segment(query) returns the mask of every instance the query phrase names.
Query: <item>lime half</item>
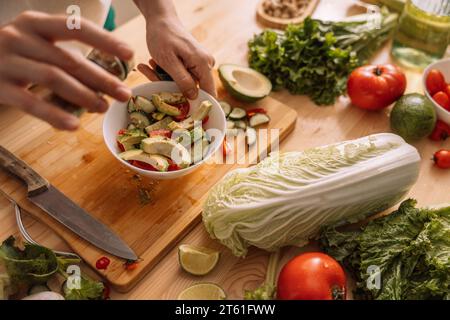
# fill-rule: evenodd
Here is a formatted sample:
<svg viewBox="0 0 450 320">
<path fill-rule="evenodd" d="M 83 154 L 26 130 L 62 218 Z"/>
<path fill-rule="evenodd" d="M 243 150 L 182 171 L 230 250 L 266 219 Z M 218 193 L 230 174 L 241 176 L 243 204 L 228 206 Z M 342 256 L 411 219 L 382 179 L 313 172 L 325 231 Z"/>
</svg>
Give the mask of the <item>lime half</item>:
<svg viewBox="0 0 450 320">
<path fill-rule="evenodd" d="M 224 290 L 219 286 L 215 284 L 211 283 L 198 283 L 182 291 L 178 296 L 178 300 L 226 300 L 226 294 Z"/>
<path fill-rule="evenodd" d="M 181 267 L 187 272 L 191 274 L 200 276 L 205 275 L 212 271 L 217 264 L 220 257 L 220 253 L 211 249 L 207 248 L 189 245 L 180 245 L 178 250 L 179 260 Z"/>
</svg>

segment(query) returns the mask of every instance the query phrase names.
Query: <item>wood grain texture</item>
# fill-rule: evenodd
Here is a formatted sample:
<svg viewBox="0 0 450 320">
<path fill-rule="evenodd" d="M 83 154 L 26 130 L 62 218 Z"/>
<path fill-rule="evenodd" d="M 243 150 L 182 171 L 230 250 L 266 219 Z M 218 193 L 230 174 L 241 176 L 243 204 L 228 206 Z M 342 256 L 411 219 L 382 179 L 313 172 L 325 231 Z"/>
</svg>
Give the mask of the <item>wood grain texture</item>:
<svg viewBox="0 0 450 320">
<path fill-rule="evenodd" d="M 13 179 L 4 171 L 0 172 L 0 189 L 33 216 L 53 228 L 90 266 L 94 267 L 97 260 L 104 255 L 108 256 L 112 262 L 109 268 L 101 273 L 116 290 L 124 292 L 129 290 L 166 255 L 169 250 L 201 220 L 202 205 L 210 189 L 229 171 L 238 167 L 247 166 L 231 159 L 225 164 L 206 163 L 190 175 L 175 180 L 165 181 L 150 180 L 138 177 L 132 172 L 120 164 L 110 153 L 103 142 L 102 131 L 89 132 L 81 130 L 73 134 L 55 133 L 46 141 L 34 142 L 37 137 L 32 134 L 28 135 L 30 149 L 13 145 L 9 149 L 34 168 L 53 185 L 88 212 L 115 231 L 136 253 L 140 259 L 139 268 L 132 272 L 125 270 L 123 260 L 110 256 L 91 246 L 68 230 L 58 224 L 44 212 L 30 203 L 26 198 L 26 193 L 19 181 Z M 280 140 L 284 139 L 294 128 L 296 117 L 295 111 L 269 97 L 251 106 L 265 107 L 271 119 L 267 129 L 280 129 Z M 273 141 L 277 141 L 277 137 L 271 135 L 267 145 L 261 143 L 254 154 L 255 160 L 250 159 L 249 163 L 256 163 L 256 157 L 263 156 Z M 126 83 L 131 87 L 147 82 L 143 75 L 134 75 Z M 151 203 L 144 205 L 140 203 L 139 192 L 142 188 L 148 190 Z M 218 89 L 220 99 L 225 100 L 236 106 L 243 106 L 228 96 L 220 85 Z M 102 121 L 102 115 L 88 115 L 89 121 L 100 128 Z"/>
<path fill-rule="evenodd" d="M 186 274 L 179 268 L 176 249 L 172 249 L 138 284 L 134 289 L 125 294 L 112 291 L 112 299 L 175 299 L 182 290 L 195 282 L 210 281 L 220 284 L 231 299 L 242 299 L 243 289 L 252 289 L 258 286 L 264 279 L 268 253 L 252 249 L 245 260 L 233 257 L 227 249 L 209 237 L 200 223 L 179 242 L 215 248 L 222 252 L 222 257 L 216 269 L 210 274 L 204 277 L 196 277 Z M 254 17 L 259 0 L 175 0 L 178 12 L 185 25 L 204 46 L 215 56 L 217 63 L 229 63 L 246 64 L 247 50 L 247 41 L 261 29 Z M 332 107 L 316 107 L 307 97 L 291 95 L 284 90 L 270 95 L 296 111 L 298 120 L 294 131 L 281 144 L 281 151 L 301 150 L 308 148 L 356 138 L 373 133 L 389 132 L 389 110 L 378 113 L 364 112 L 351 106 L 348 99 L 343 97 Z M 419 150 L 423 158 L 419 180 L 408 195 L 417 199 L 420 205 L 425 205 L 450 202 L 450 172 L 437 169 L 432 165 L 431 156 L 437 150 L 443 148 L 450 149 L 450 141 L 442 142 L 432 142 L 425 139 L 415 145 Z M 49 138 L 56 132 L 45 124 L 10 108 L 2 108 L 0 110 L 0 138 L 6 147 L 16 146 L 29 153 L 32 148 L 27 136 L 30 130 L 35 138 L 32 143 L 39 143 L 44 146 L 54 142 Z M 146 62 L 149 58 L 145 41 L 145 21 L 141 16 L 116 31 L 115 35 L 122 39 L 135 49 L 136 62 Z M 337 20 L 347 15 L 361 12 L 352 6 L 353 0 L 321 0 L 313 16 L 317 18 Z M 67 250 L 67 246 L 48 228 L 27 216 L 25 223 L 33 237 L 49 247 L 61 250 Z M 6 199 L 0 198 L 0 240 L 12 234 L 17 234 L 12 207 Z M 423 92 L 421 74 L 407 71 L 408 92 Z M 59 153 L 47 154 L 48 149 L 42 151 L 43 160 L 39 161 L 38 173 L 48 158 L 53 159 L 54 170 L 63 170 L 59 161 L 75 155 L 69 155 L 59 158 Z M 303 248 L 287 248 L 283 255 L 283 263 L 301 251 L 318 250 L 314 245 Z M 88 116 L 83 119 L 83 130 L 90 134 L 102 129 Z M 391 61 L 389 45 L 373 58 L 373 63 L 383 63 Z M 75 138 L 70 134 L 66 134 L 67 144 L 73 143 Z M 92 144 L 102 146 L 102 141 L 96 141 Z"/>
</svg>

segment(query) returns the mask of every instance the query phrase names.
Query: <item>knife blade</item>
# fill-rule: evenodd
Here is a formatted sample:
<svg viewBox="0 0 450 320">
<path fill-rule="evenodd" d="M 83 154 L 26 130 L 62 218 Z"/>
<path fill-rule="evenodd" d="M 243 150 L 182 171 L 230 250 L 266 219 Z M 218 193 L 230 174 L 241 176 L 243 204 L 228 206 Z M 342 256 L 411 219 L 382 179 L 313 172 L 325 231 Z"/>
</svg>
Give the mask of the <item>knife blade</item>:
<svg viewBox="0 0 450 320">
<path fill-rule="evenodd" d="M 0 146 L 0 166 L 19 178 L 27 184 L 28 190 L 27 198 L 33 203 L 66 227 L 93 245 L 115 256 L 129 260 L 136 261 L 138 258 L 131 248 L 110 229 L 81 208 L 42 177 L 27 164 L 2 146 Z"/>
</svg>

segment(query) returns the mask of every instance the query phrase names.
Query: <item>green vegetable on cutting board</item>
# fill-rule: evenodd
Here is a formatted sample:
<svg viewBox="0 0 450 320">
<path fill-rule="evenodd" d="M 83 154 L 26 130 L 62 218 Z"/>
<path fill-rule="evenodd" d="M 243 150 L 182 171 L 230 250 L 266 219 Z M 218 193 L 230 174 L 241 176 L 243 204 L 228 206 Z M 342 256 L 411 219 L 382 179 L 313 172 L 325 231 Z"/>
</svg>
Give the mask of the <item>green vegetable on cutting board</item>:
<svg viewBox="0 0 450 320">
<path fill-rule="evenodd" d="M 407 200 L 400 205 L 399 209 L 390 215 L 373 220 L 367 226 L 357 230 L 338 231 L 334 228 L 330 228 L 322 232 L 321 241 L 323 249 L 337 260 L 345 265 L 357 280 L 356 298 L 386 300 L 405 300 L 450 299 L 450 205 L 434 209 L 425 208 L 421 209 L 416 208 L 416 200 Z M 368 277 L 372 275 L 369 271 L 370 266 L 379 277 L 380 286 L 372 285 L 368 287 L 367 282 L 375 284 L 376 279 Z"/>
<path fill-rule="evenodd" d="M 303 152 L 291 152 L 272 155 L 253 167 L 231 171 L 211 189 L 203 208 L 203 221 L 206 229 L 213 239 L 217 239 L 231 250 L 237 256 L 245 256 L 249 247 L 254 246 L 272 252 L 289 245 L 302 246 L 318 234 L 322 227 L 336 223 L 355 222 L 387 209 L 400 201 L 416 181 L 419 173 L 420 156 L 415 148 L 407 144 L 401 137 L 391 134 L 381 134 L 307 150 Z"/>
<path fill-rule="evenodd" d="M 366 14 L 351 17 L 347 20 L 339 22 L 327 22 L 308 18 L 301 24 L 288 26 L 284 33 L 271 30 L 266 30 L 249 41 L 249 65 L 269 78 L 275 89 L 286 88 L 293 94 L 301 94 L 308 95 L 317 105 L 332 105 L 345 91 L 349 74 L 357 67 L 364 64 L 390 37 L 396 25 L 398 16 L 383 8 L 380 28 L 374 24 L 367 23 L 373 16 Z"/>
</svg>

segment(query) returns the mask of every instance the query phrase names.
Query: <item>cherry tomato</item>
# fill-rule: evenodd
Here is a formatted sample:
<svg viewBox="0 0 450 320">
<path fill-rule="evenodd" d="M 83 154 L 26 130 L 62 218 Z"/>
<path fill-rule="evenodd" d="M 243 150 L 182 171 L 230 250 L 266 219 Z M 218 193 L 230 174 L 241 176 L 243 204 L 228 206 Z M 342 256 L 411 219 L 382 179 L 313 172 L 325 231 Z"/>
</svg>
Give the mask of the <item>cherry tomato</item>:
<svg viewBox="0 0 450 320">
<path fill-rule="evenodd" d="M 158 171 L 158 170 L 149 164 L 148 164 L 144 162 L 134 160 L 130 163 L 134 166 L 144 170 L 153 171 Z"/>
<path fill-rule="evenodd" d="M 406 76 L 399 68 L 393 65 L 388 64 L 379 66 L 369 65 L 358 68 L 352 72 L 349 78 L 347 86 L 348 94 L 353 104 L 358 107 L 367 110 L 380 110 L 387 107 L 399 99 L 404 93 L 406 89 Z"/>
<path fill-rule="evenodd" d="M 206 116 L 202 121 L 202 125 L 205 125 L 209 120 L 209 116 Z"/>
<path fill-rule="evenodd" d="M 110 263 L 110 259 L 106 257 L 102 257 L 96 261 L 96 269 L 101 270 L 106 270 Z"/>
<path fill-rule="evenodd" d="M 433 100 L 438 104 L 445 109 L 450 111 L 450 99 L 448 95 L 444 92 L 443 91 L 439 91 L 439 92 L 433 95 Z"/>
<path fill-rule="evenodd" d="M 117 134 L 119 135 L 123 135 L 128 131 L 125 129 L 120 129 Z"/>
<path fill-rule="evenodd" d="M 450 125 L 440 120 L 437 120 L 437 122 L 435 128 L 433 132 L 430 136 L 430 139 L 434 141 L 439 141 L 446 140 L 449 136 L 450 138 Z"/>
<path fill-rule="evenodd" d="M 173 118 L 177 121 L 181 121 L 185 120 L 188 116 L 190 109 L 190 105 L 188 101 L 186 101 L 186 102 L 175 105 L 181 112 L 181 115 L 174 117 Z"/>
<path fill-rule="evenodd" d="M 316 252 L 299 255 L 287 263 L 280 272 L 278 280 L 277 298 L 283 300 L 345 300 L 346 296 L 346 277 L 344 271 L 338 262 L 331 257 L 325 254 Z"/>
<path fill-rule="evenodd" d="M 169 164 L 168 171 L 177 171 L 181 169 L 172 159 L 168 159 Z"/>
<path fill-rule="evenodd" d="M 125 264 L 125 269 L 128 271 L 132 271 L 136 269 L 137 269 L 138 265 L 138 262 L 136 261 L 127 261 Z"/>
<path fill-rule="evenodd" d="M 121 144 L 118 140 L 117 143 L 117 145 L 119 149 L 121 152 L 125 152 L 125 148 L 122 143 Z"/>
<path fill-rule="evenodd" d="M 440 150 L 434 154 L 433 160 L 438 168 L 445 169 L 450 169 L 450 150 Z"/>
<path fill-rule="evenodd" d="M 446 89 L 447 85 L 445 81 L 445 79 L 443 75 L 439 70 L 435 69 L 432 69 L 428 74 L 426 80 L 426 87 L 430 95 L 433 96 L 440 91 L 444 91 Z"/>
<path fill-rule="evenodd" d="M 259 113 L 267 114 L 267 111 L 263 108 L 255 108 L 247 110 L 247 117 L 250 118 L 255 115 Z"/>
<path fill-rule="evenodd" d="M 172 131 L 167 129 L 163 129 L 159 130 L 151 131 L 149 135 L 150 137 L 161 136 L 169 138 L 171 138 L 172 134 Z"/>
<path fill-rule="evenodd" d="M 448 96 L 450 97 L 450 85 L 446 85 L 445 91 L 444 91 L 447 95 Z"/>
</svg>

